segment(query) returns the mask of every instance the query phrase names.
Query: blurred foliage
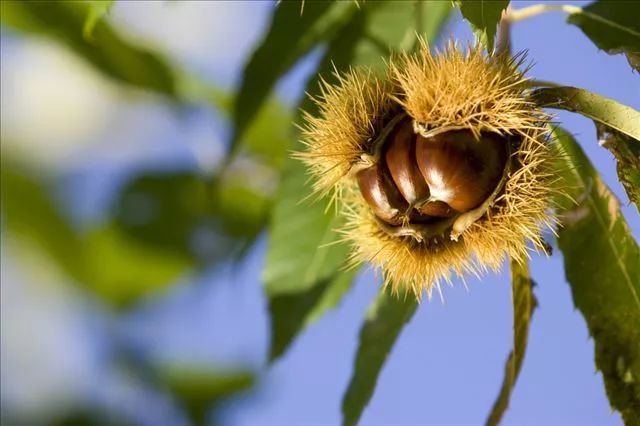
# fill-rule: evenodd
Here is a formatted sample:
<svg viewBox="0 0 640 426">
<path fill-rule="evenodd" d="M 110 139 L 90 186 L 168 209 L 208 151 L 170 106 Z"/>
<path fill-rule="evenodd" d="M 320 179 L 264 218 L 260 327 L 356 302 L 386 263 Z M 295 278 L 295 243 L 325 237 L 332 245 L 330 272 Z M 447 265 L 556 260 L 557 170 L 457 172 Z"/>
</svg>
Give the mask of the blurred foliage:
<svg viewBox="0 0 640 426">
<path fill-rule="evenodd" d="M 156 292 L 175 281 L 193 263 L 187 256 L 161 253 L 153 247 L 140 245 L 112 226 L 104 225 L 83 234 L 74 229 L 54 201 L 51 194 L 54 188 L 44 184 L 44 177 L 31 170 L 2 161 L 2 207 L 3 229 L 9 233 L 35 242 L 53 258 L 72 281 L 93 291 L 105 301 L 116 307 L 128 307 L 152 291 Z"/>
<path fill-rule="evenodd" d="M 83 35 L 87 40 L 91 41 L 95 27 L 100 20 L 107 15 L 114 4 L 116 0 L 88 0 L 88 14 L 85 20 L 83 28 Z"/>
<path fill-rule="evenodd" d="M 89 39 L 85 39 L 85 21 L 93 9 L 90 3 L 79 1 L 47 1 L 31 0 L 27 1 L 3 0 L 0 4 L 0 15 L 2 23 L 10 27 L 28 34 L 49 37 L 59 40 L 106 74 L 119 81 L 167 95 L 177 96 L 176 77 L 166 59 L 143 48 L 126 41 L 101 19 L 95 22 Z"/>
<path fill-rule="evenodd" d="M 571 287 L 574 303 L 583 315 L 595 344 L 596 367 L 602 372 L 608 397 L 613 408 L 621 412 L 626 424 L 637 424 L 640 418 L 640 326 L 640 250 L 633 238 L 614 195 L 604 183 L 580 147 L 570 134 L 559 128 L 554 132 L 562 150 L 561 161 L 566 162 L 564 179 L 570 191 L 569 197 L 559 199 L 562 224 L 559 233 L 558 244 L 563 253 L 566 277 Z"/>
<path fill-rule="evenodd" d="M 630 64 L 635 70 L 640 72 L 640 18 L 640 2 L 636 1 L 604 0 L 598 0 L 584 7 L 580 13 L 573 13 L 569 15 L 567 22 L 577 26 L 591 39 L 596 46 L 610 54 L 625 54 Z"/>
<path fill-rule="evenodd" d="M 162 366 L 159 370 L 159 380 L 177 400 L 181 402 L 195 425 L 215 424 L 216 419 L 208 416 L 216 408 L 216 404 L 229 397 L 245 392 L 255 385 L 255 374 L 249 370 L 219 370 L 213 369 L 208 365 L 175 364 Z"/>
<path fill-rule="evenodd" d="M 202 176 L 189 172 L 145 173 L 131 180 L 118 195 L 112 213 L 116 226 L 129 235 L 152 248 L 192 259 L 199 264 L 205 266 L 243 251 L 258 235 L 265 223 L 269 201 L 265 195 L 250 187 L 245 177 L 233 179 L 219 179 L 212 183 L 206 182 Z"/>
</svg>

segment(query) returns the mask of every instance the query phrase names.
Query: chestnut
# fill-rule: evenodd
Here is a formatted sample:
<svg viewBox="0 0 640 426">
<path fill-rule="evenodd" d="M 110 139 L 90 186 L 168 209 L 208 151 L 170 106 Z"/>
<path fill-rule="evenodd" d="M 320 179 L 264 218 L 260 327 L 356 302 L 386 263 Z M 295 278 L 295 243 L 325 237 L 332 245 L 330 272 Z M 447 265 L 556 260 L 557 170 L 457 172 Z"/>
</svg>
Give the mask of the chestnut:
<svg viewBox="0 0 640 426">
<path fill-rule="evenodd" d="M 450 217 L 456 214 L 456 211 L 451 208 L 446 202 L 440 201 L 434 200 L 436 201 L 430 201 L 418 207 L 418 210 L 421 214 L 429 216 L 443 218 Z"/>
<path fill-rule="evenodd" d="M 478 141 L 470 130 L 456 130 L 442 133 L 428 138 L 418 135 L 416 142 L 416 155 L 417 165 L 430 190 L 430 201 L 442 201 L 459 213 L 464 213 L 480 205 L 494 190 L 500 181 L 504 172 L 508 157 L 508 139 L 494 133 L 482 133 Z"/>
<path fill-rule="evenodd" d="M 360 192 L 377 217 L 391 225 L 398 225 L 402 224 L 402 215 L 408 210 L 409 206 L 388 174 L 383 163 L 379 163 L 375 165 L 359 171 L 356 175 Z"/>
<path fill-rule="evenodd" d="M 412 206 L 419 204 L 425 201 L 429 198 L 429 188 L 417 166 L 414 147 L 416 136 L 414 132 L 412 123 L 410 119 L 405 119 L 396 128 L 389 141 L 386 149 L 385 158 L 391 177 L 400 192 L 407 202 Z"/>
</svg>

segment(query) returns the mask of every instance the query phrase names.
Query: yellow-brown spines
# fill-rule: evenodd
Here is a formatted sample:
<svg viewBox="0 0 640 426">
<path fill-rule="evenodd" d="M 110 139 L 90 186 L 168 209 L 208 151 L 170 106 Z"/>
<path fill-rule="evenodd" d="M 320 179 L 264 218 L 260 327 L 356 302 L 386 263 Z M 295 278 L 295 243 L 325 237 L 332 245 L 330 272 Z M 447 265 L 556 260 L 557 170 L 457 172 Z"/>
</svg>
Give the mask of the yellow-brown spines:
<svg viewBox="0 0 640 426">
<path fill-rule="evenodd" d="M 382 271 L 387 285 L 395 292 L 413 291 L 418 298 L 426 290 L 428 295 L 443 282 L 450 282 L 451 276 L 477 275 L 489 269 L 498 270 L 506 257 L 524 262 L 530 251 L 544 248 L 540 230 L 553 226 L 551 195 L 555 191 L 553 165 L 554 150 L 547 131 L 549 118 L 529 100 L 525 77 L 519 69 L 523 57 L 486 56 L 479 45 L 463 50 L 451 43 L 443 52 L 433 56 L 425 42 L 419 53 L 390 61 L 388 75 L 374 76 L 371 72 L 354 70 L 342 76 L 337 86 L 324 86 L 322 98 L 316 100 L 322 112 L 317 116 L 307 116 L 303 134 L 308 150 L 297 155 L 308 165 L 318 191 L 324 193 L 334 188 L 341 214 L 347 217 L 347 226 L 340 230 L 353 246 L 352 263 L 368 262 Z M 374 187 L 385 191 L 387 204 L 382 203 L 384 196 L 374 199 Z"/>
</svg>

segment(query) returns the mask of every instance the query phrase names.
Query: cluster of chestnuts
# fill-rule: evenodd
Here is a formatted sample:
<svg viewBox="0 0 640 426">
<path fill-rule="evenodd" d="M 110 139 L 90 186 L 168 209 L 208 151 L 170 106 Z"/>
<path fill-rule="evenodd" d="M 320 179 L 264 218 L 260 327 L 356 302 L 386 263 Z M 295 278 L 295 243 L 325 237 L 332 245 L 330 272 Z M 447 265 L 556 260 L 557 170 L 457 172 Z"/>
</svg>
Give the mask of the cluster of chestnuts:
<svg viewBox="0 0 640 426">
<path fill-rule="evenodd" d="M 469 211 L 477 207 L 492 194 L 500 182 L 509 156 L 508 141 L 503 136 L 486 132 L 477 140 L 470 130 L 452 130 L 427 137 L 415 132 L 411 119 L 405 119 L 398 123 L 382 143 L 380 160 L 375 164 L 356 173 L 360 192 L 378 219 L 392 226 L 429 223 Z"/>
</svg>

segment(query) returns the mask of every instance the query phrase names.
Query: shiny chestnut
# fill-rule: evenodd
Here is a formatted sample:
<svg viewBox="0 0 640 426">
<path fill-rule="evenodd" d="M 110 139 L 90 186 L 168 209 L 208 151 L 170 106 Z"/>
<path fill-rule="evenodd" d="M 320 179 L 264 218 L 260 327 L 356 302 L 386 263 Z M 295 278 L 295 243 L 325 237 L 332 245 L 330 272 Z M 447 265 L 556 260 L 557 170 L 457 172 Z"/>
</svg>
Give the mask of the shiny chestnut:
<svg viewBox="0 0 640 426">
<path fill-rule="evenodd" d="M 445 203 L 456 211 L 462 213 L 470 210 L 478 206 L 489 197 L 499 183 L 503 175 L 508 157 L 508 141 L 499 135 L 492 133 L 483 133 L 478 141 L 470 130 L 458 130 L 443 133 L 427 138 L 418 135 L 416 142 L 416 153 L 417 165 L 430 190 L 430 198 Z"/>
<path fill-rule="evenodd" d="M 356 176 L 361 194 L 376 216 L 386 222 L 393 225 L 400 225 L 402 222 L 402 214 L 407 211 L 409 206 L 389 176 L 383 163 L 378 164 L 359 171 Z"/>
<path fill-rule="evenodd" d="M 413 206 L 425 201 L 428 199 L 430 194 L 428 185 L 422 176 L 416 162 L 415 142 L 416 136 L 414 132 L 412 123 L 410 119 L 406 119 L 399 124 L 386 147 L 385 158 L 391 177 L 400 192 L 406 201 Z"/>
</svg>

